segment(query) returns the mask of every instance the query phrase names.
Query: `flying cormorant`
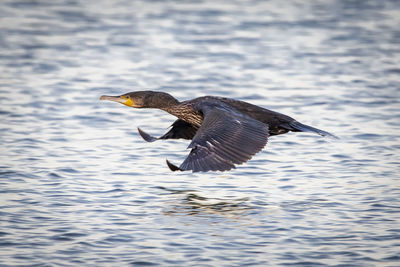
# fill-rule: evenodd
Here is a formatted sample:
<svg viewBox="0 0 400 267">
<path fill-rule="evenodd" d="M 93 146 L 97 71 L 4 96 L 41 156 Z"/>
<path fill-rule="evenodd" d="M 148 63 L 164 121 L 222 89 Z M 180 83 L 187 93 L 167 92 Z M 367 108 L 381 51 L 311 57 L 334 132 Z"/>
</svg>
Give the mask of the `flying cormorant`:
<svg viewBox="0 0 400 267">
<path fill-rule="evenodd" d="M 179 118 L 171 125 L 171 129 L 161 137 L 155 138 L 138 128 L 139 133 L 146 141 L 151 142 L 161 139 L 185 139 L 192 140 L 188 147 L 192 150 L 182 164 L 178 167 L 167 160 L 168 167 L 173 171 L 182 171 L 191 170 L 195 172 L 204 171 L 226 171 L 236 167 L 234 165 L 246 162 L 266 145 L 269 136 L 283 134 L 289 132 L 312 132 L 324 136 L 336 137 L 327 132 L 301 123 L 286 115 L 263 108 L 246 102 L 224 97 L 206 96 L 180 102 L 168 93 L 151 91 L 138 91 L 116 96 L 101 96 L 100 100 L 107 100 L 121 103 L 134 108 L 155 108 L 163 110 Z"/>
</svg>

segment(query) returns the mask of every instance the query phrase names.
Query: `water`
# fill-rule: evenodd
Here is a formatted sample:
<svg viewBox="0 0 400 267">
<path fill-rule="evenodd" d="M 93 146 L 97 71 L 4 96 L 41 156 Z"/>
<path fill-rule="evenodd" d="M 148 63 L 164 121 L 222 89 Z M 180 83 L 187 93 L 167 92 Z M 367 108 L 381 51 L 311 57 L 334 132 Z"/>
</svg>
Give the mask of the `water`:
<svg viewBox="0 0 400 267">
<path fill-rule="evenodd" d="M 183 1 L 32 1 L 10 0 L 0 2 L 0 130 L 1 134 L 0 173 L 0 266 L 32 265 L 39 266 L 153 266 L 400 266 L 400 183 L 400 76 L 400 1 Z M 271 138 L 265 150 L 237 169 L 226 173 L 172 173 L 165 164 L 166 157 L 177 165 L 186 158 L 188 142 L 183 140 L 146 143 L 137 135 L 137 125 L 155 136 L 163 134 L 175 118 L 159 110 L 135 110 L 115 103 L 98 101 L 101 94 L 119 94 L 142 89 L 166 91 L 183 100 L 205 95 L 217 95 L 242 99 L 292 116 L 302 122 L 331 132 L 339 136 L 341 140 L 329 140 L 307 133 L 292 133 Z"/>
</svg>

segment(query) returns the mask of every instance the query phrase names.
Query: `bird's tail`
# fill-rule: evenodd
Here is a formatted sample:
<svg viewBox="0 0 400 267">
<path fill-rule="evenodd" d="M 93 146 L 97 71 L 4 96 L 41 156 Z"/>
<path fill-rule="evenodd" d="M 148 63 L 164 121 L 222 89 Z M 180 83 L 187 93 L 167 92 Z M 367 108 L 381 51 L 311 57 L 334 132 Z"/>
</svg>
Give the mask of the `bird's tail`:
<svg viewBox="0 0 400 267">
<path fill-rule="evenodd" d="M 338 139 L 338 137 L 330 133 L 313 127 L 306 125 L 294 120 L 294 121 L 291 122 L 287 124 L 290 126 L 290 131 L 307 132 L 316 133 L 322 136 L 325 136 L 333 138 Z"/>
</svg>

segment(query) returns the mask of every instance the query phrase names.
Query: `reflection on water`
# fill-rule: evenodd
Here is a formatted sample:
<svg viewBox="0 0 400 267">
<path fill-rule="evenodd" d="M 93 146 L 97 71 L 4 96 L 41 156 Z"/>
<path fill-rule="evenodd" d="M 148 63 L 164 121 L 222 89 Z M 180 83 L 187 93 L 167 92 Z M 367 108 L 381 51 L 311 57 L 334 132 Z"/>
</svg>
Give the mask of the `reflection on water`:
<svg viewBox="0 0 400 267">
<path fill-rule="evenodd" d="M 312 266 L 399 266 L 399 143 L 400 139 L 399 34 L 398 30 L 400 6 L 397 1 L 330 1 L 316 2 L 298 1 L 187 1 L 179 3 L 151 1 L 35 1 L 10 0 L 0 2 L 0 143 L 0 256 L 2 265 L 75 265 L 246 266 Z M 138 126 L 159 137 L 173 121 L 174 117 L 157 110 L 137 110 L 98 101 L 99 95 L 114 95 L 143 89 L 167 91 L 182 101 L 207 94 L 237 98 L 289 115 L 305 123 L 337 134 L 341 140 L 330 140 L 306 133 L 293 133 L 271 138 L 265 149 L 246 164 L 228 173 L 171 173 L 165 163 L 165 159 L 180 163 L 188 153 L 186 140 L 144 142 L 137 133 Z"/>
<path fill-rule="evenodd" d="M 178 190 L 170 189 L 163 187 L 159 187 L 160 189 L 165 190 L 175 195 L 179 195 L 179 199 L 176 199 L 177 203 L 169 203 L 165 206 L 171 208 L 163 212 L 167 215 L 197 215 L 206 214 L 223 215 L 235 219 L 240 219 L 246 212 L 252 208 L 248 203 L 250 199 L 248 197 L 240 198 L 234 198 L 230 197 L 222 198 L 218 198 L 201 196 L 197 191 L 185 190 Z"/>
</svg>

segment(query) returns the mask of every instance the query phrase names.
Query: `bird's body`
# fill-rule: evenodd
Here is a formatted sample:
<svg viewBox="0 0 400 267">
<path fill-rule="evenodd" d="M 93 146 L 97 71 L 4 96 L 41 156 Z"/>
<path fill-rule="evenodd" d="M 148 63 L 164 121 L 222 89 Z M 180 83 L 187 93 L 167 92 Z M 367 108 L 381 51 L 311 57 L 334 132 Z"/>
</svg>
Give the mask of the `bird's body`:
<svg viewBox="0 0 400 267">
<path fill-rule="evenodd" d="M 201 115 L 201 110 L 203 105 L 214 105 L 218 107 L 222 108 L 230 112 L 238 112 L 248 116 L 252 118 L 268 125 L 269 127 L 269 135 L 275 135 L 285 133 L 289 130 L 279 126 L 283 123 L 286 123 L 294 120 L 294 119 L 286 115 L 263 108 L 243 101 L 237 100 L 230 98 L 219 97 L 213 96 L 205 96 L 186 101 L 185 101 L 178 105 L 183 107 L 186 111 L 183 117 L 179 117 L 179 113 L 177 117 L 195 125 L 196 121 L 188 121 L 186 118 L 193 114 L 197 114 L 196 119 L 201 119 L 200 126 L 204 116 Z M 176 114 L 170 113 L 174 115 Z"/>
<path fill-rule="evenodd" d="M 334 136 L 329 133 L 301 123 L 286 115 L 276 112 L 242 101 L 229 98 L 210 96 L 201 97 L 186 101 L 180 102 L 167 93 L 148 91 L 139 91 L 117 96 L 102 96 L 101 99 L 114 101 L 137 108 L 159 108 L 179 118 L 172 125 L 170 131 L 158 138 L 153 137 L 138 128 L 140 135 L 147 141 L 151 142 L 161 139 L 187 139 L 192 140 L 188 148 L 191 148 L 191 152 L 184 162 L 178 167 L 166 161 L 171 170 L 214 171 L 224 171 L 235 167 L 235 164 L 242 164 L 248 160 L 265 146 L 269 136 L 282 134 L 292 131 L 297 132 L 301 131 L 312 132 L 325 136 Z"/>
</svg>

